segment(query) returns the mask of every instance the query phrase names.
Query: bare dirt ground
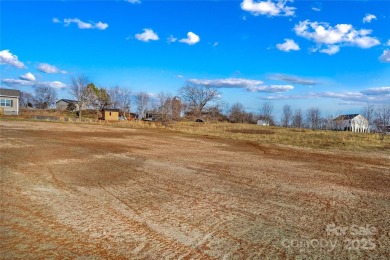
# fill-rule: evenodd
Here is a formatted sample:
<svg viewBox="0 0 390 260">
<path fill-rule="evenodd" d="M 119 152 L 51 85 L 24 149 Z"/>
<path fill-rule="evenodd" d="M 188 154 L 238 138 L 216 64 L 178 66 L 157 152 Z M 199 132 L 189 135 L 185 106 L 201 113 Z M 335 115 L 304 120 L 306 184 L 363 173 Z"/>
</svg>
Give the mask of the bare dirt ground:
<svg viewBox="0 0 390 260">
<path fill-rule="evenodd" d="M 319 151 L 286 147 L 271 147 L 214 138 L 186 135 L 158 129 L 125 129 L 92 125 L 79 125 L 37 122 L 0 121 L 1 202 L 0 237 L 0 257 L 4 259 L 15 258 L 44 258 L 179 259 L 387 259 L 390 255 L 390 157 L 380 153 L 358 154 Z"/>
</svg>

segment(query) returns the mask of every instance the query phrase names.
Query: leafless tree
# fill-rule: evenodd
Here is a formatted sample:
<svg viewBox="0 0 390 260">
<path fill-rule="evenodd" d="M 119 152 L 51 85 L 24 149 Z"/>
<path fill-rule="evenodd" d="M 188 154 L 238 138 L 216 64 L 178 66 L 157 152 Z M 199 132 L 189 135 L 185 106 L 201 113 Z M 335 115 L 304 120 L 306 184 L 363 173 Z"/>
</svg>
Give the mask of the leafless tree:
<svg viewBox="0 0 390 260">
<path fill-rule="evenodd" d="M 375 116 L 375 110 L 374 106 L 369 104 L 362 109 L 361 114 L 368 120 L 369 126 L 369 131 L 372 127 L 374 122 Z"/>
<path fill-rule="evenodd" d="M 230 122 L 237 123 L 244 123 L 244 121 L 246 116 L 246 112 L 243 105 L 242 104 L 237 102 L 238 103 L 233 104 L 230 109 L 229 112 L 228 117 Z"/>
<path fill-rule="evenodd" d="M 271 126 L 272 125 L 274 124 L 272 113 L 273 113 L 273 106 L 270 102 L 266 102 L 265 104 L 264 102 L 260 110 L 260 118 L 262 118 L 262 120 L 267 120 Z"/>
<path fill-rule="evenodd" d="M 187 102 L 189 108 L 193 115 L 197 116 L 201 116 L 203 110 L 207 104 L 220 98 L 217 89 L 211 87 L 207 87 L 198 85 L 194 85 L 189 83 L 187 85 L 182 87 L 179 91 L 179 94 L 184 101 Z"/>
<path fill-rule="evenodd" d="M 386 132 L 386 128 L 390 125 L 390 105 L 384 105 L 379 107 L 378 107 L 375 112 L 375 123 L 377 130 L 381 131 L 382 132 Z"/>
<path fill-rule="evenodd" d="M 30 108 L 34 106 L 35 100 L 33 94 L 27 92 L 21 91 L 20 103 L 21 107 L 23 107 Z"/>
<path fill-rule="evenodd" d="M 135 101 L 137 108 L 137 112 L 139 116 L 144 117 L 145 112 L 148 108 L 150 99 L 150 95 L 148 93 L 144 92 L 138 92 L 135 97 Z"/>
<path fill-rule="evenodd" d="M 303 114 L 301 109 L 299 108 L 300 109 L 296 109 L 292 117 L 292 126 L 296 128 L 303 128 L 304 126 Z"/>
<path fill-rule="evenodd" d="M 314 130 L 315 129 L 320 129 L 321 127 L 321 113 L 319 109 L 317 108 L 309 108 L 306 115 L 306 120 L 308 127 Z"/>
<path fill-rule="evenodd" d="M 285 127 L 289 127 L 290 125 L 291 119 L 293 114 L 292 109 L 290 105 L 284 105 L 283 108 L 282 122 L 282 126 Z"/>
<path fill-rule="evenodd" d="M 77 101 L 78 107 L 79 118 L 81 119 L 82 117 L 82 111 L 84 107 L 88 105 L 88 98 L 89 94 L 88 87 L 89 82 L 87 77 L 83 75 L 79 75 L 81 76 L 71 78 L 70 92 Z"/>
<path fill-rule="evenodd" d="M 183 105 L 180 98 L 178 96 L 174 96 L 172 100 L 172 118 L 173 120 L 177 120 L 181 117 L 182 109 L 183 109 Z"/>
<path fill-rule="evenodd" d="M 172 110 L 173 106 L 172 105 L 173 99 L 171 95 L 167 93 L 161 92 L 159 93 L 158 93 L 156 98 L 155 100 L 154 109 L 153 109 L 156 113 L 158 115 L 156 119 L 160 121 L 166 122 L 172 120 Z"/>
<path fill-rule="evenodd" d="M 56 90 L 48 86 L 42 85 L 36 85 L 34 90 L 34 94 L 35 106 L 38 108 L 42 109 L 46 109 L 54 105 L 56 101 L 57 97 Z"/>
</svg>

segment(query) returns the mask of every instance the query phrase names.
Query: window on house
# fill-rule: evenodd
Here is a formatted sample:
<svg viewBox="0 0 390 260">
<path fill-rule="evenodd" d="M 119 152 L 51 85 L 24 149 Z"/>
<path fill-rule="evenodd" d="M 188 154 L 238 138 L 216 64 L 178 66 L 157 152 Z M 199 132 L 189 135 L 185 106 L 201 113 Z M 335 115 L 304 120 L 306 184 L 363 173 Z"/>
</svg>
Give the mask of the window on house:
<svg viewBox="0 0 390 260">
<path fill-rule="evenodd" d="M 111 112 L 109 112 L 110 117 L 111 116 Z"/>
<path fill-rule="evenodd" d="M 3 107 L 11 107 L 12 105 L 12 100 L 8 99 L 0 99 L 0 106 Z"/>
</svg>

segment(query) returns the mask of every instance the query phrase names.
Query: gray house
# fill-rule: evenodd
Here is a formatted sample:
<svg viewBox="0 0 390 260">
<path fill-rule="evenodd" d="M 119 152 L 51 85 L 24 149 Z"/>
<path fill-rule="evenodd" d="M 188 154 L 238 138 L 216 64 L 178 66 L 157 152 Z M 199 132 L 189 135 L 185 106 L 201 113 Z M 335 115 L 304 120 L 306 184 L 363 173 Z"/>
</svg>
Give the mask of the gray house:
<svg viewBox="0 0 390 260">
<path fill-rule="evenodd" d="M 3 114 L 8 115 L 19 115 L 19 111 L 20 95 L 21 95 L 19 90 L 11 89 L 6 89 L 0 88 L 0 112 L 3 112 Z"/>
<path fill-rule="evenodd" d="M 61 99 L 56 102 L 56 108 L 59 110 L 65 110 L 70 106 L 68 105 L 73 105 L 75 106 L 75 110 L 78 110 L 78 102 L 75 100 L 65 99 Z"/>
</svg>

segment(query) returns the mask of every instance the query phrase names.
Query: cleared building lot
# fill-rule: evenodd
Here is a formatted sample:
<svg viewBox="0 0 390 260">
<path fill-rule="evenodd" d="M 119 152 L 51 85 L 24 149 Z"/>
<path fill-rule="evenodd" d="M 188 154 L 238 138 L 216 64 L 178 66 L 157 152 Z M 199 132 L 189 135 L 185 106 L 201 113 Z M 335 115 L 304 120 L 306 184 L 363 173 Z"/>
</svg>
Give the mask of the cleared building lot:
<svg viewBox="0 0 390 260">
<path fill-rule="evenodd" d="M 93 125 L 80 125 L 36 122 L 0 121 L 1 204 L 0 235 L 1 258 L 74 257 L 109 258 L 153 258 L 249 259 L 310 257 L 337 258 L 349 257 L 383 259 L 390 256 L 390 157 L 384 154 L 349 154 L 335 151 L 321 152 L 307 149 L 254 144 L 216 138 L 188 135 L 160 129 L 130 129 Z"/>
</svg>

